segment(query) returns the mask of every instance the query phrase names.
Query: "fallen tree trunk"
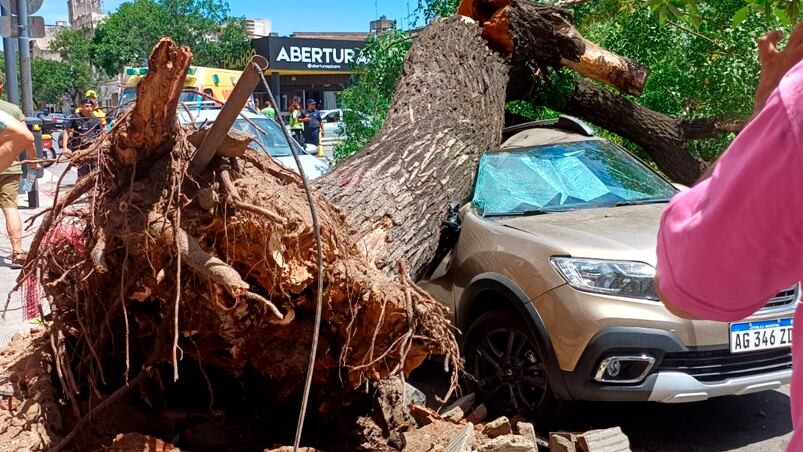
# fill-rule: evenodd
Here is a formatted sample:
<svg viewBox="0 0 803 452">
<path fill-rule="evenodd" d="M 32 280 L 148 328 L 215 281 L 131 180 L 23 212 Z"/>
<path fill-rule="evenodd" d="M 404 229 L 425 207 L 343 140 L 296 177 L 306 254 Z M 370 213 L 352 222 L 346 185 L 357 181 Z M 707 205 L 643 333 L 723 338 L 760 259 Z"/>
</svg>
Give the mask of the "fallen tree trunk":
<svg viewBox="0 0 803 452">
<path fill-rule="evenodd" d="M 313 328 L 317 281 L 315 233 L 300 177 L 253 150 L 217 155 L 203 174 L 197 176 L 188 170 L 195 151 L 185 131 L 175 125 L 180 66 L 189 64 L 191 53 L 164 39 L 153 50 L 148 74 L 140 85 L 136 107 L 117 123 L 107 140 L 96 144 L 91 153 L 98 161 L 98 169 L 76 186 L 79 194 L 95 186 L 87 206 L 76 205 L 76 195 L 65 196 L 47 216 L 36 236 L 20 281 L 37 273 L 66 342 L 61 359 L 76 377 L 70 387 L 82 388 L 81 394 L 117 394 L 132 373 L 144 384 L 143 397 L 156 406 L 171 376 L 178 377 L 182 358 L 193 358 L 200 365 L 239 377 L 256 371 L 274 401 L 298 395 L 304 380 Z M 320 223 L 325 275 L 323 323 L 315 368 L 315 389 L 338 398 L 369 382 L 408 373 L 431 354 L 445 355 L 451 369 L 459 369 L 456 343 L 442 306 L 414 285 L 401 264 L 398 279 L 391 280 L 364 259 L 340 211 L 322 197 L 314 195 Z M 83 404 L 75 402 L 75 412 L 83 412 Z M 142 123 L 161 125 L 142 130 Z M 173 67 L 174 57 L 180 56 L 181 64 Z"/>
<path fill-rule="evenodd" d="M 407 57 L 387 120 L 381 131 L 368 146 L 339 165 L 336 170 L 316 182 L 319 192 L 344 210 L 348 222 L 360 239 L 360 247 L 378 267 L 395 273 L 395 262 L 406 259 L 414 275 L 419 275 L 432 259 L 436 250 L 443 214 L 449 201 L 463 201 L 470 194 L 476 163 L 480 153 L 499 146 L 503 126 L 508 67 L 503 58 L 488 49 L 477 23 L 465 18 L 452 17 L 434 22 L 417 37 Z"/>
</svg>

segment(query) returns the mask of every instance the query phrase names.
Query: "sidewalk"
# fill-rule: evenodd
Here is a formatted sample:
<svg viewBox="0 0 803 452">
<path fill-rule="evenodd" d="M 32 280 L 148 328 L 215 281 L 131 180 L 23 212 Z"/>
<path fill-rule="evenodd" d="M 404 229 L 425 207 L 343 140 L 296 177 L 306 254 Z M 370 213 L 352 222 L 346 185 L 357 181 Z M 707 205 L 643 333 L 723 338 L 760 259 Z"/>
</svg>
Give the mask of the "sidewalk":
<svg viewBox="0 0 803 452">
<path fill-rule="evenodd" d="M 23 246 L 27 251 L 42 219 L 38 218 L 34 226 L 27 230 L 25 221 L 48 207 L 52 206 L 57 179 L 65 167 L 60 164 L 60 168 L 54 167 L 45 170 L 45 176 L 39 180 L 39 208 L 32 209 L 27 207 L 28 203 L 28 194 L 19 195 L 19 210 L 23 225 Z M 31 325 L 31 321 L 24 321 L 23 290 L 21 289 L 12 294 L 8 310 L 5 315 L 5 319 L 0 318 L 0 348 L 4 347 L 16 333 L 23 330 Z M 10 268 L 11 249 L 4 222 L 0 222 L 0 275 L 0 311 L 5 304 L 11 290 L 15 287 L 17 278 L 20 270 Z M 74 184 L 74 175 L 67 176 L 73 176 L 69 182 Z"/>
</svg>

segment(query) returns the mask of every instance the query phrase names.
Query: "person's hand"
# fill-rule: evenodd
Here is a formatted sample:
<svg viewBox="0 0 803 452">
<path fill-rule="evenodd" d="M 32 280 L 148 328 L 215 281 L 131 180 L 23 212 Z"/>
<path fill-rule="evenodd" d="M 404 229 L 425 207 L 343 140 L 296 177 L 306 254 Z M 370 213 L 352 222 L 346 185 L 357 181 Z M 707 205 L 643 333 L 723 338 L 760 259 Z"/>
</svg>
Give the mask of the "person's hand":
<svg viewBox="0 0 803 452">
<path fill-rule="evenodd" d="M 42 169 L 40 162 L 34 161 L 28 161 L 27 164 L 28 168 L 31 169 L 38 171 L 38 170 Z"/>
<path fill-rule="evenodd" d="M 803 60 L 803 23 L 800 23 L 793 32 L 786 46 L 783 51 L 779 51 L 777 47 L 778 42 L 783 38 L 783 31 L 777 30 L 768 32 L 758 40 L 759 59 L 761 64 L 761 74 L 756 93 L 754 112 L 755 115 L 763 108 L 769 96 L 778 86 L 781 80 L 790 69 Z"/>
<path fill-rule="evenodd" d="M 66 147 L 63 147 L 61 151 L 61 156 L 68 159 L 72 157 L 73 151 Z"/>
</svg>

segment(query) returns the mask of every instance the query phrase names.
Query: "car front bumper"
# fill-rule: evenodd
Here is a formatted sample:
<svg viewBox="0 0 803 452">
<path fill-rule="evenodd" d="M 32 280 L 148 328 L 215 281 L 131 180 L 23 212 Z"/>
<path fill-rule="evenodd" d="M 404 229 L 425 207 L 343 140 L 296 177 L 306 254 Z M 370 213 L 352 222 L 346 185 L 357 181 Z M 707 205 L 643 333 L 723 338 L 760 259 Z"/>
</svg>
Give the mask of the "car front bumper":
<svg viewBox="0 0 803 452">
<path fill-rule="evenodd" d="M 731 354 L 727 346 L 692 348 L 686 347 L 673 333 L 657 329 L 639 328 L 612 328 L 600 332 L 589 344 L 574 371 L 562 373 L 567 393 L 562 397 L 577 400 L 606 401 L 650 401 L 662 403 L 682 403 L 700 401 L 727 395 L 742 395 L 776 389 L 790 382 L 792 371 L 791 350 L 787 348 L 742 354 Z M 654 362 L 644 377 L 633 383 L 621 383 L 601 382 L 596 379 L 601 363 L 607 358 L 619 356 L 648 356 L 654 358 Z"/>
<path fill-rule="evenodd" d="M 692 376 L 681 372 L 660 372 L 656 374 L 651 391 L 647 400 L 655 402 L 668 403 L 681 403 L 702 401 L 715 397 L 730 395 L 744 395 L 759 392 L 778 389 L 791 381 L 792 369 L 778 371 L 725 380 L 721 382 L 711 383 L 703 383 Z"/>
</svg>

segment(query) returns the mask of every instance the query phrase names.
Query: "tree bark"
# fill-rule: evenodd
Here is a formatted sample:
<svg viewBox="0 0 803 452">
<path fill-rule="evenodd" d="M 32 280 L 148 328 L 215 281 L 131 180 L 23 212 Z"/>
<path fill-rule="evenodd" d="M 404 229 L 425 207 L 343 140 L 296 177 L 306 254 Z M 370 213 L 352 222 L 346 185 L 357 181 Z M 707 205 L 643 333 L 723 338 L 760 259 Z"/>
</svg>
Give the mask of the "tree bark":
<svg viewBox="0 0 803 452">
<path fill-rule="evenodd" d="M 394 102 L 383 129 L 367 147 L 342 163 L 332 172 L 317 181 L 318 191 L 342 209 L 360 241 L 359 246 L 372 262 L 389 272 L 395 272 L 395 262 L 406 259 L 413 275 L 419 275 L 431 261 L 437 248 L 441 222 L 446 206 L 450 201 L 467 199 L 471 191 L 476 163 L 480 153 L 499 146 L 503 126 L 508 67 L 503 58 L 488 49 L 477 23 L 467 18 L 452 17 L 434 22 L 417 37 L 408 55 L 394 97 Z"/>
<path fill-rule="evenodd" d="M 189 66 L 192 60 L 192 52 L 186 47 L 177 48 L 169 38 L 163 38 L 156 46 L 149 57 L 148 66 L 154 72 L 137 84 L 137 101 L 130 115 L 125 117 L 126 126 L 113 136 L 112 146 L 117 152 L 117 158 L 127 166 L 143 160 L 161 150 L 161 146 L 173 138 L 177 125 L 176 115 L 177 103 L 168 101 L 163 97 L 163 93 L 169 93 L 169 99 L 177 98 L 183 88 Z"/>
</svg>

